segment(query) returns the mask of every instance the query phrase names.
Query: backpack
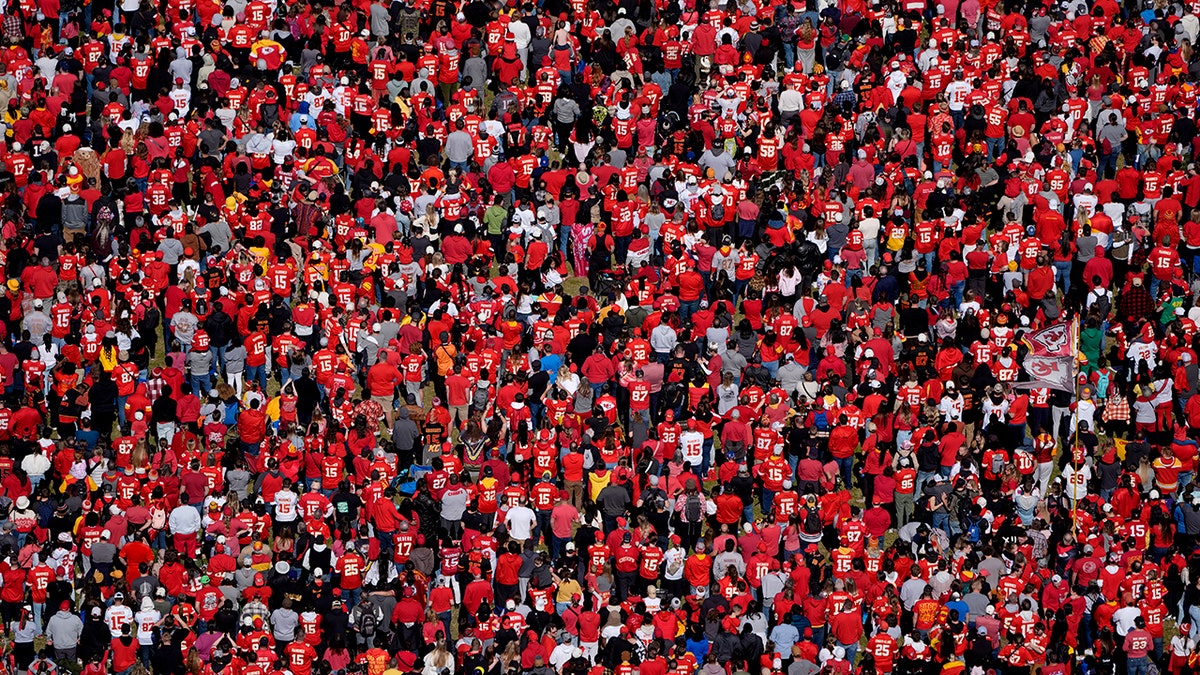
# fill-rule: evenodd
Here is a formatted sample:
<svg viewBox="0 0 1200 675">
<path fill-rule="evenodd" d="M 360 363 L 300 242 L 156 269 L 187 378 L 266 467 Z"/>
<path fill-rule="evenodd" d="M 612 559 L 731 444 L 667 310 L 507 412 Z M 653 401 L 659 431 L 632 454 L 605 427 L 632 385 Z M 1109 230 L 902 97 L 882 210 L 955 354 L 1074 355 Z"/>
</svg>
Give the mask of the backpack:
<svg viewBox="0 0 1200 675">
<path fill-rule="evenodd" d="M 802 526 L 804 534 L 813 535 L 821 534 L 823 528 L 820 517 L 816 509 L 814 508 L 808 510 L 803 522 Z"/>
<path fill-rule="evenodd" d="M 371 637 L 376 633 L 377 627 L 377 618 L 373 609 L 364 611 L 359 619 L 357 627 L 358 632 L 364 637 Z"/>
<path fill-rule="evenodd" d="M 720 201 L 713 205 L 711 209 L 711 216 L 712 220 L 719 222 L 724 220 L 725 216 L 725 211 L 724 202 Z"/>
<path fill-rule="evenodd" d="M 964 531 L 969 542 L 974 543 L 979 543 L 981 532 L 980 521 L 983 519 L 975 519 L 973 518 L 968 520 L 968 524 Z"/>
<path fill-rule="evenodd" d="M 819 410 L 814 413 L 814 428 L 819 432 L 825 432 L 829 431 L 829 425 L 827 412 L 824 410 Z"/>
<path fill-rule="evenodd" d="M 999 476 L 1002 472 L 1005 464 L 1005 460 L 1003 454 L 995 454 L 991 461 L 991 472 Z"/>
<path fill-rule="evenodd" d="M 477 386 L 472 401 L 473 407 L 480 410 L 486 409 L 491 397 L 490 387 L 486 389 L 479 389 Z"/>
<path fill-rule="evenodd" d="M 1107 398 L 1107 394 L 1110 382 L 1110 374 L 1106 371 L 1099 371 L 1097 375 L 1096 389 L 1097 397 L 1102 400 Z"/>
<path fill-rule="evenodd" d="M 110 241 L 118 225 L 116 213 L 110 204 L 104 202 L 97 205 L 93 220 L 92 247 L 96 253 L 106 253 Z"/>
<path fill-rule="evenodd" d="M 684 515 L 687 522 L 692 523 L 696 523 L 701 521 L 703 514 L 703 503 L 699 493 L 693 493 L 688 495 L 686 499 Z"/>
</svg>

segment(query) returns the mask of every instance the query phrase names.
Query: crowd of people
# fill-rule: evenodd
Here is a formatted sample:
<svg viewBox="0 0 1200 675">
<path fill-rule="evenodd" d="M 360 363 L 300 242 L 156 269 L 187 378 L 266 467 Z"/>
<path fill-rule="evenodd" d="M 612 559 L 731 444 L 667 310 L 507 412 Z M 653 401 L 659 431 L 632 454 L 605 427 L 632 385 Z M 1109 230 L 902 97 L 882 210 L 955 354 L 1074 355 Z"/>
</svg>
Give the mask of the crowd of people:
<svg viewBox="0 0 1200 675">
<path fill-rule="evenodd" d="M 1196 169 L 1199 6 L 1166 0 L 771 0 L 311 0 L 8 0 L 0 14 L 0 387 L 0 669 L 25 675 L 875 675 L 1136 675 L 1200 673 L 1200 493 L 1194 483 L 1200 446 L 1200 176 Z"/>
</svg>

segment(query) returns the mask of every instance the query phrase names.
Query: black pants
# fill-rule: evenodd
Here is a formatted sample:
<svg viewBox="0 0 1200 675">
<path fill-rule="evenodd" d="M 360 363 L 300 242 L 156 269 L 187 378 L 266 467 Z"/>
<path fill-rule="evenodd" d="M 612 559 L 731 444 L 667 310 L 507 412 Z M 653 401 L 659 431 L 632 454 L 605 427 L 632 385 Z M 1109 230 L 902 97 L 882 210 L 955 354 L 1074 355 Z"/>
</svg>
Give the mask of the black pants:
<svg viewBox="0 0 1200 675">
<path fill-rule="evenodd" d="M 614 598 L 617 602 L 622 602 L 630 593 L 637 575 L 637 570 L 625 572 L 621 571 L 616 571 L 616 592 Z"/>
</svg>

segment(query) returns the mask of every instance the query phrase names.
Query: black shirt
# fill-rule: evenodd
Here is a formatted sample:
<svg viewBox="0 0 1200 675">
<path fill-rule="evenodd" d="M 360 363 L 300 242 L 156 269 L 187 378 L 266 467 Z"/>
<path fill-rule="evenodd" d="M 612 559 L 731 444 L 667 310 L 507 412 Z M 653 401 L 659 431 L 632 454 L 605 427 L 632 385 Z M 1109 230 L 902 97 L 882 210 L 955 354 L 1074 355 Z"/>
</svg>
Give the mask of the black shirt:
<svg viewBox="0 0 1200 675">
<path fill-rule="evenodd" d="M 339 491 L 333 495 L 331 502 L 339 516 L 346 516 L 352 521 L 357 519 L 359 509 L 363 506 L 362 500 L 356 495 L 349 492 Z"/>
<path fill-rule="evenodd" d="M 178 422 L 177 405 L 174 398 L 167 396 L 161 396 L 152 404 L 152 420 L 156 423 L 173 423 Z"/>
</svg>

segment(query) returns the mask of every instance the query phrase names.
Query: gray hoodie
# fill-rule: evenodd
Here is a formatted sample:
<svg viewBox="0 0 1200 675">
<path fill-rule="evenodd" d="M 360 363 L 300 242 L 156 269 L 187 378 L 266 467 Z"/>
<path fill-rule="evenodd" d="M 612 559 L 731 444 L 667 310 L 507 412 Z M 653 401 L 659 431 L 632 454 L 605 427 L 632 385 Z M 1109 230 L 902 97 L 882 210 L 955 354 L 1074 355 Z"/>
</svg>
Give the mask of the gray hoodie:
<svg viewBox="0 0 1200 675">
<path fill-rule="evenodd" d="M 410 418 L 408 407 L 404 406 L 397 411 L 397 418 L 393 426 L 392 433 L 392 439 L 398 451 L 410 451 L 415 447 L 420 437 L 420 432 L 417 426 Z"/>
<path fill-rule="evenodd" d="M 68 611 L 60 610 L 49 619 L 46 629 L 47 640 L 53 644 L 54 648 L 62 650 L 72 649 L 78 646 L 83 627 L 83 623 L 79 616 Z"/>
<path fill-rule="evenodd" d="M 245 372 L 246 351 L 243 345 L 229 348 L 225 354 L 225 365 L 227 373 L 233 374 Z"/>
<path fill-rule="evenodd" d="M 62 208 L 62 224 L 64 228 L 69 230 L 80 231 L 85 229 L 87 225 L 89 215 L 87 203 L 77 194 L 73 194 L 64 201 Z"/>
</svg>

